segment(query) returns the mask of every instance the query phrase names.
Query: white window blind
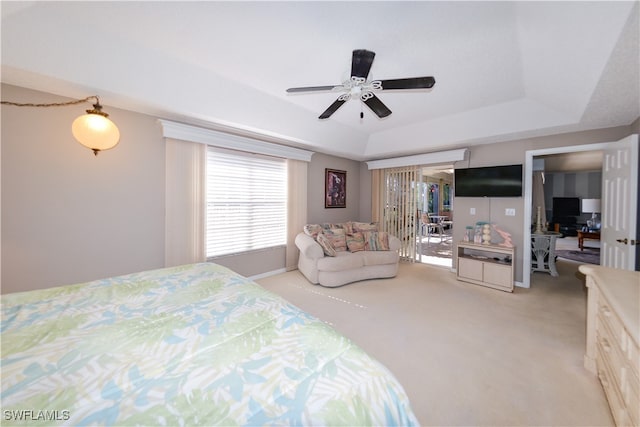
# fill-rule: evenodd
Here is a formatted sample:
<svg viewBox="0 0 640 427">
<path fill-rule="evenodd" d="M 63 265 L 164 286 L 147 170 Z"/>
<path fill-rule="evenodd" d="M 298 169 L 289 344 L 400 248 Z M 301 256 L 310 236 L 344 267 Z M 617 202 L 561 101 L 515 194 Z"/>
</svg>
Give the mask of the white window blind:
<svg viewBox="0 0 640 427">
<path fill-rule="evenodd" d="M 207 217 L 206 246 L 207 258 L 284 245 L 286 244 L 287 185 L 287 174 L 286 163 L 284 159 L 218 149 L 210 146 L 207 150 Z"/>
</svg>

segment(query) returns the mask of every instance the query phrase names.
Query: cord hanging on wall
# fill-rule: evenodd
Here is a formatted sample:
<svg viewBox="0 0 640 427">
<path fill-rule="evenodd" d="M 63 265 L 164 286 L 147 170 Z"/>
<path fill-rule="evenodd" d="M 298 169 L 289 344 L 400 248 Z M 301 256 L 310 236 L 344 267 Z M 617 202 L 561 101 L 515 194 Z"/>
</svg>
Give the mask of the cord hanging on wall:
<svg viewBox="0 0 640 427">
<path fill-rule="evenodd" d="M 20 103 L 5 101 L 1 101 L 0 104 L 23 107 L 54 107 L 74 105 L 87 102 L 92 99 L 96 101 L 93 105 L 93 109 L 86 110 L 86 114 L 75 119 L 72 125 L 72 134 L 79 143 L 93 151 L 95 156 L 100 151 L 108 150 L 114 147 L 119 143 L 120 133 L 116 125 L 108 118 L 108 114 L 102 111 L 98 96 L 91 96 L 82 99 L 65 102 L 40 104 L 32 103 Z"/>
</svg>

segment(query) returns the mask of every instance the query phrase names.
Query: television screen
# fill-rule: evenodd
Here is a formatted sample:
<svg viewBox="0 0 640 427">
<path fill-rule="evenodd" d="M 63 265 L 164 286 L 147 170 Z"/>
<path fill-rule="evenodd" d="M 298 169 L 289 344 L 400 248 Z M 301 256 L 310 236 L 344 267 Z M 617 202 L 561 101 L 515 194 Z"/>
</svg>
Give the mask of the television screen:
<svg viewBox="0 0 640 427">
<path fill-rule="evenodd" d="M 575 216 L 580 216 L 580 199 L 577 197 L 553 197 L 552 208 L 553 218 L 557 219 Z"/>
<path fill-rule="evenodd" d="M 507 165 L 505 166 L 481 167 L 477 168 L 457 169 L 454 170 L 454 189 L 456 197 L 522 197 L 522 165 Z"/>
</svg>

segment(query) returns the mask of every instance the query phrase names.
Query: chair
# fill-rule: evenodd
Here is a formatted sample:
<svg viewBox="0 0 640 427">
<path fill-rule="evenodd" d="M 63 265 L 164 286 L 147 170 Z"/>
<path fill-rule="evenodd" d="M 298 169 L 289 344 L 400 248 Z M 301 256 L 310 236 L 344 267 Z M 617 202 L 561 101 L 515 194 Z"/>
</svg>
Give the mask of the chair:
<svg viewBox="0 0 640 427">
<path fill-rule="evenodd" d="M 428 234 L 428 228 L 430 225 L 430 220 L 428 214 L 424 212 L 420 214 L 420 231 L 421 236 L 425 236 L 425 231 L 426 229 Z"/>
<path fill-rule="evenodd" d="M 440 216 L 433 214 L 428 214 L 427 231 L 427 235 L 429 239 L 432 234 L 438 234 L 442 243 L 444 233 L 444 229 L 442 221 Z"/>
</svg>

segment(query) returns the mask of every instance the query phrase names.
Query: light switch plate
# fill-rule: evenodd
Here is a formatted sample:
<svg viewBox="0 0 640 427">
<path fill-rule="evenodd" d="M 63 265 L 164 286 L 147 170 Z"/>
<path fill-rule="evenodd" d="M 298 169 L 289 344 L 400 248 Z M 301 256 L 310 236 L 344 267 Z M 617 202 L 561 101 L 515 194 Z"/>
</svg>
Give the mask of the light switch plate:
<svg viewBox="0 0 640 427">
<path fill-rule="evenodd" d="M 505 215 L 508 216 L 515 216 L 515 209 L 513 208 L 506 208 L 505 211 Z"/>
<path fill-rule="evenodd" d="M 476 213 L 476 209 L 474 208 L 470 208 L 470 215 L 475 215 Z"/>
</svg>

